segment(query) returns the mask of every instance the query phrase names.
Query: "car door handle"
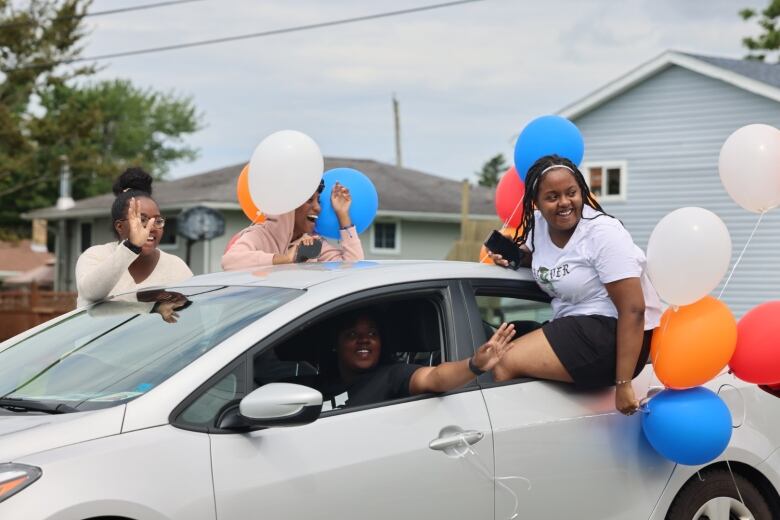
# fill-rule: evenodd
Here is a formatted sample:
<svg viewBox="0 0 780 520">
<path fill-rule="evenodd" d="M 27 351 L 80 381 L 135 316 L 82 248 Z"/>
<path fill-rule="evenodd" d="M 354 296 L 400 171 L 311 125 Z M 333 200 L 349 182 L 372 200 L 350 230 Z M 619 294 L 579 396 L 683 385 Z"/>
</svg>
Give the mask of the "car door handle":
<svg viewBox="0 0 780 520">
<path fill-rule="evenodd" d="M 478 442 L 484 438 L 484 433 L 479 431 L 470 430 L 448 435 L 444 437 L 439 437 L 429 442 L 429 449 L 442 451 L 459 446 L 462 446 L 464 442 L 469 445 L 472 445 Z"/>
</svg>

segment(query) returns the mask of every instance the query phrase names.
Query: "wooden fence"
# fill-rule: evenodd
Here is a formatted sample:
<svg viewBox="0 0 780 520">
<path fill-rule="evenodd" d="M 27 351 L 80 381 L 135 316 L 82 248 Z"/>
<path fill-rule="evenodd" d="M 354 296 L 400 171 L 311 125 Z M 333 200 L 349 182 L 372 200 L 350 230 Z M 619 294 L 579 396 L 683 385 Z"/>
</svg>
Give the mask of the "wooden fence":
<svg viewBox="0 0 780 520">
<path fill-rule="evenodd" d="M 472 220 L 469 216 L 469 201 L 471 188 L 468 181 L 464 180 L 462 184 L 461 217 L 461 237 L 454 244 L 445 259 L 450 260 L 480 262 L 480 250 L 485 240 L 494 229 L 501 229 L 502 223 L 497 218 L 493 220 Z"/>
<path fill-rule="evenodd" d="M 47 291 L 39 290 L 36 284 L 32 284 L 29 289 L 0 292 L 0 342 L 46 321 L 74 309 L 76 305 L 76 293 Z"/>
<path fill-rule="evenodd" d="M 446 258 L 447 260 L 470 261 L 477 262 L 481 260 L 480 255 L 480 249 L 492 230 L 501 229 L 501 223 L 498 219 L 494 221 L 467 221 L 461 223 L 461 239 L 455 242 L 452 247 Z"/>
</svg>

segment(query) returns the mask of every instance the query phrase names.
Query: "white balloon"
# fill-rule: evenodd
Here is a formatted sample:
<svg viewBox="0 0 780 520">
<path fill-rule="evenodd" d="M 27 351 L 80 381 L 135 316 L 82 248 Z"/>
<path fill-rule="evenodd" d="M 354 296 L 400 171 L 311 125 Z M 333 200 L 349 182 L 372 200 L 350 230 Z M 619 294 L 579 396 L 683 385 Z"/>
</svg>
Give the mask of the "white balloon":
<svg viewBox="0 0 780 520">
<path fill-rule="evenodd" d="M 719 174 L 725 189 L 736 203 L 748 210 L 759 213 L 772 209 L 780 204 L 780 130 L 766 124 L 751 124 L 738 129 L 728 137 L 721 149 L 719 159 Z"/>
<path fill-rule="evenodd" d="M 324 167 L 324 161 L 318 145 L 308 136 L 295 130 L 282 130 L 274 133 L 265 138 L 254 150 L 249 164 L 248 181 L 251 198 L 257 207 L 266 214 L 281 214 L 294 210 L 314 194 L 322 178 Z"/>
<path fill-rule="evenodd" d="M 716 288 L 729 266 L 732 249 L 730 234 L 725 224 L 714 212 L 698 207 L 685 207 L 671 212 L 661 219 L 654 229 L 650 237 L 647 248 L 648 273 L 653 284 L 662 299 L 670 304 L 679 306 L 690 304 L 702 298 Z"/>
</svg>

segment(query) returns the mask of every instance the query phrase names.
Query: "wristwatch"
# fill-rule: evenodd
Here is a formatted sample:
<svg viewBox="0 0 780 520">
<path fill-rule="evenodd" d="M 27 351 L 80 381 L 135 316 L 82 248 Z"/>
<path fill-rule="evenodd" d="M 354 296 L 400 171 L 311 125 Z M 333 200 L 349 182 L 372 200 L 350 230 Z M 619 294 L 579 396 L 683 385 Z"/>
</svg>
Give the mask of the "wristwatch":
<svg viewBox="0 0 780 520">
<path fill-rule="evenodd" d="M 134 253 L 138 255 L 142 252 L 142 248 L 134 244 L 127 239 L 126 239 L 121 243 L 127 248 Z"/>
<path fill-rule="evenodd" d="M 485 371 L 478 368 L 474 363 L 474 359 L 472 356 L 469 360 L 468 365 L 470 371 L 477 376 L 479 376 L 485 373 Z"/>
</svg>

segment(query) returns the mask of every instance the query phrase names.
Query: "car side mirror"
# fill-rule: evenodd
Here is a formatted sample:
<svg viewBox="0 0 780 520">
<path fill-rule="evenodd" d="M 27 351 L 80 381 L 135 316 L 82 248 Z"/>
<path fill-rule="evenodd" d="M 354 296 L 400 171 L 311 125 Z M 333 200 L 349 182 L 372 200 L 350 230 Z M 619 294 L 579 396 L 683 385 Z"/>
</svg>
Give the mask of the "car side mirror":
<svg viewBox="0 0 780 520">
<path fill-rule="evenodd" d="M 269 383 L 256 389 L 241 399 L 238 407 L 231 410 L 223 416 L 219 422 L 219 427 L 223 429 L 244 429 L 286 426 L 299 426 L 313 422 L 319 417 L 322 407 L 322 394 L 316 390 L 306 386 L 288 383 Z"/>
</svg>

